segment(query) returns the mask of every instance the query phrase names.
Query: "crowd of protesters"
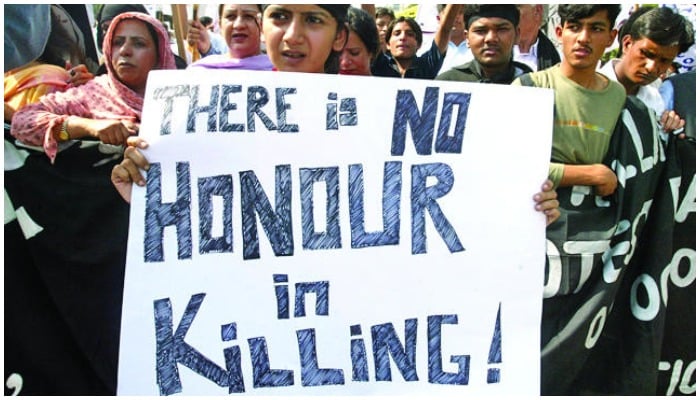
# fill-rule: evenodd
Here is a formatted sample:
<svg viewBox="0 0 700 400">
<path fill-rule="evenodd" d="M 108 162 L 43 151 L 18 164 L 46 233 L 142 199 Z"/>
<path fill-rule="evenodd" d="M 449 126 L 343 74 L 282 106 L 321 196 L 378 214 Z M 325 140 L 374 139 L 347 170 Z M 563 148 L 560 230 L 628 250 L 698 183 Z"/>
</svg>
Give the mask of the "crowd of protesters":
<svg viewBox="0 0 700 400">
<path fill-rule="evenodd" d="M 366 4 L 355 7 L 345 4 L 218 5 L 218 15 L 190 20 L 184 41 L 190 54 L 173 54 L 168 25 L 148 13 L 143 5 L 107 5 L 98 8 L 95 32 L 101 55 L 99 63 L 89 60 L 84 32 L 60 5 L 5 5 L 5 318 L 6 382 L 14 370 L 25 377 L 22 394 L 116 394 L 118 342 L 131 184 L 144 185 L 143 171 L 149 164 L 140 151 L 149 145 L 138 136 L 146 79 L 151 70 L 185 68 L 233 69 L 355 75 L 544 87 L 555 90 L 555 109 L 550 175 L 534 197 L 534 207 L 545 214 L 548 226 L 561 217 L 556 189 L 588 185 L 600 197 L 612 196 L 620 184 L 613 168 L 604 162 L 614 130 L 625 111 L 634 106 L 648 114 L 649 122 L 664 141 L 673 135 L 695 144 L 695 114 L 694 17 L 686 18 L 673 6 L 623 8 L 619 5 L 443 4 L 435 6 L 436 31 L 424 32 L 416 18 L 397 16 L 392 9 Z M 542 379 L 542 394 L 580 394 L 575 389 Z M 28 292 L 43 294 L 10 312 L 10 302 Z M 105 226 L 95 227 L 95 215 L 111 215 Z M 41 363 L 33 358 L 39 351 L 47 356 Z M 69 365 L 51 363 L 70 358 Z M 15 387 L 6 383 L 6 395 Z M 90 307 L 81 303 L 89 295 Z M 631 107 L 628 96 L 637 98 Z M 34 325 L 25 328 L 29 317 Z"/>
</svg>

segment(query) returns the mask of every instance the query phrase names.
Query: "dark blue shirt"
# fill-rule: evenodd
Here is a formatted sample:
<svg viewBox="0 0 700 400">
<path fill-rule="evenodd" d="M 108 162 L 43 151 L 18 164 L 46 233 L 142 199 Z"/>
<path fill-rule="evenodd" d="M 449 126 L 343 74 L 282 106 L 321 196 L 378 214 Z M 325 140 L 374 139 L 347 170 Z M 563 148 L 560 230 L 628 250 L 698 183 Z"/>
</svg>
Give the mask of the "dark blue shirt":
<svg viewBox="0 0 700 400">
<path fill-rule="evenodd" d="M 445 54 L 441 53 L 434 40 L 429 50 L 424 53 L 419 57 L 415 56 L 411 65 L 405 73 L 404 78 L 425 79 L 431 80 L 435 78 L 441 67 L 444 59 Z M 389 52 L 384 52 L 377 57 L 372 67 L 372 75 L 376 76 L 393 77 L 402 78 L 395 60 Z"/>
</svg>

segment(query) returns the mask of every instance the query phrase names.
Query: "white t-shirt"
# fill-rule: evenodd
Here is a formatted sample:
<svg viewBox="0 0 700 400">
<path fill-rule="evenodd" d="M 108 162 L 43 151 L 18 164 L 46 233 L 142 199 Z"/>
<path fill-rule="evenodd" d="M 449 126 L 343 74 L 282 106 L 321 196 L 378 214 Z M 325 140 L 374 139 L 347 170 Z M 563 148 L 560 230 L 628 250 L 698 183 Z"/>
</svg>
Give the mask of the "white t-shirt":
<svg viewBox="0 0 700 400">
<path fill-rule="evenodd" d="M 539 42 L 539 38 L 533 43 L 527 53 L 522 53 L 519 48 L 518 44 L 513 45 L 513 54 L 514 60 L 525 64 L 529 66 L 533 71 L 537 71 L 538 69 L 537 46 Z"/>
<path fill-rule="evenodd" d="M 461 65 L 473 60 L 473 55 L 470 48 L 468 47 L 466 39 L 459 44 L 460 45 L 456 45 L 451 41 L 449 42 L 447 51 L 441 68 L 436 76 L 451 69 L 456 66 Z"/>
</svg>

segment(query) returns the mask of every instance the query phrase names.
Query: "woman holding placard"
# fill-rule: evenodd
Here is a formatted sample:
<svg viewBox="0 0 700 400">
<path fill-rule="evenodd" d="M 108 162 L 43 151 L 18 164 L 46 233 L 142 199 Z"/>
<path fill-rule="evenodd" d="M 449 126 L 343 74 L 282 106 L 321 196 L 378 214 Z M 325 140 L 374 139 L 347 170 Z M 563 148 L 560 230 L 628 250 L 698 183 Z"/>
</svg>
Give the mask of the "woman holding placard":
<svg viewBox="0 0 700 400">
<path fill-rule="evenodd" d="M 280 5 L 264 5 L 262 27 L 268 55 L 275 70 L 289 72 L 324 73 L 337 73 L 339 57 L 347 39 L 346 16 L 349 5 L 337 4 L 313 5 L 284 4 Z M 148 161 L 138 149 L 145 149 L 148 145 L 146 141 L 137 137 L 131 137 L 127 142 L 128 146 L 124 154 L 124 160 L 113 168 L 111 179 L 118 191 L 126 201 L 130 201 L 132 182 L 140 186 L 146 185 L 140 170 L 148 167 Z"/>
<path fill-rule="evenodd" d="M 263 6 L 262 28 L 268 55 L 276 71 L 289 72 L 324 73 L 337 73 L 339 69 L 339 61 L 341 53 L 347 42 L 348 30 L 346 23 L 349 5 L 345 4 L 269 4 Z M 148 168 L 148 161 L 138 149 L 144 149 L 149 145 L 142 139 L 135 137 L 129 139 L 122 163 L 114 167 L 112 173 L 112 182 L 124 199 L 130 202 L 132 182 L 140 186 L 146 185 L 140 170 Z M 536 203 L 535 208 L 546 215 L 548 224 L 559 218 L 558 202 L 551 182 L 547 181 L 543 186 L 542 191 L 533 196 Z"/>
</svg>

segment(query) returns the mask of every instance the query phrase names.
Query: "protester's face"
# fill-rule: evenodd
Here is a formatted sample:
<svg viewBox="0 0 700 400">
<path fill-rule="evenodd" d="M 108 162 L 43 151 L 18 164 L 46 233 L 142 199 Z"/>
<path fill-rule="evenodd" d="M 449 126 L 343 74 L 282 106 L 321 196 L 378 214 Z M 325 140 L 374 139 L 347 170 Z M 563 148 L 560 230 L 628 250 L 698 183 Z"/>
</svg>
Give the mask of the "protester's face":
<svg viewBox="0 0 700 400">
<path fill-rule="evenodd" d="M 391 16 L 385 15 L 375 19 L 375 21 L 380 41 L 380 48 L 383 52 L 386 48 L 385 36 L 389 25 L 391 21 Z"/>
<path fill-rule="evenodd" d="M 230 57 L 239 58 L 243 58 L 253 56 L 260 53 L 261 36 L 260 27 L 261 21 L 257 5 L 239 4 L 237 5 L 225 5 L 222 11 L 221 22 L 221 34 L 228 44 Z"/>
<path fill-rule="evenodd" d="M 149 72 L 156 67 L 158 59 L 157 52 L 157 47 L 144 21 L 136 19 L 125 19 L 118 23 L 111 40 L 111 64 L 119 80 L 134 91 L 143 93 Z"/>
<path fill-rule="evenodd" d="M 617 31 L 612 29 L 608 20 L 606 10 L 600 10 L 590 17 L 581 19 L 577 21 L 566 21 L 563 26 L 556 27 L 556 34 L 563 47 L 564 62 L 574 69 L 595 69 L 606 48 L 612 44 L 615 38 Z"/>
<path fill-rule="evenodd" d="M 340 74 L 349 75 L 371 75 L 371 68 L 370 68 L 372 56 L 359 36 L 354 31 L 350 31 L 348 41 L 341 54 L 340 61 Z"/>
<path fill-rule="evenodd" d="M 671 66 L 680 49 L 678 45 L 661 46 L 647 38 L 642 38 L 638 40 L 634 41 L 630 35 L 626 35 L 623 39 L 622 47 L 623 53 L 621 64 L 626 79 L 636 84 L 643 85 L 647 85 L 666 73 Z"/>
<path fill-rule="evenodd" d="M 268 55 L 275 68 L 281 71 L 323 73 L 325 63 L 332 51 L 341 51 L 345 42 L 346 34 L 344 30 L 338 30 L 338 24 L 336 20 L 328 11 L 316 5 L 304 4 L 280 4 L 278 5 L 269 5 L 265 10 L 263 17 L 263 32 Z"/>
<path fill-rule="evenodd" d="M 475 60 L 484 66 L 491 68 L 505 67 L 510 62 L 512 54 L 512 49 L 517 39 L 517 33 L 516 29 L 510 21 L 503 18 L 491 17 L 489 18 L 480 18 L 473 22 L 469 27 L 467 39 Z"/>
<path fill-rule="evenodd" d="M 418 44 L 415 31 L 413 29 L 407 22 L 399 22 L 394 25 L 388 45 L 389 50 L 392 56 L 397 59 L 408 59 L 412 58 L 416 55 L 418 48 Z"/>
</svg>

